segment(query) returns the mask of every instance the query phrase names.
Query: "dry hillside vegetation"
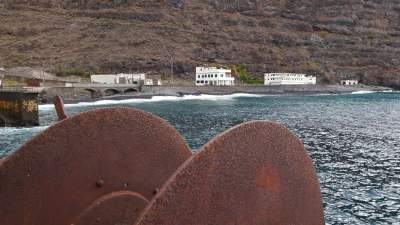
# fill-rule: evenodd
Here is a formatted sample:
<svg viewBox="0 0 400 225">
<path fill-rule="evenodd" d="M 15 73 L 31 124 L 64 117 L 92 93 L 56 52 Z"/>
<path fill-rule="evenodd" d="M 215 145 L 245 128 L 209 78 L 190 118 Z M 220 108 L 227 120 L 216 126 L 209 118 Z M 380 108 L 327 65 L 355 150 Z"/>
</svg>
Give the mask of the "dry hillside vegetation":
<svg viewBox="0 0 400 225">
<path fill-rule="evenodd" d="M 285 71 L 316 74 L 322 82 L 334 82 L 345 77 L 355 77 L 366 83 L 400 86 L 400 2 L 396 0 L 301 0 L 295 1 L 281 0 L 85 0 L 4 0 L 0 7 L 0 63 L 7 67 L 26 66 L 43 66 L 50 69 L 63 68 L 63 70 L 108 72 L 149 71 L 168 75 L 172 64 L 175 75 L 188 79 L 192 79 L 195 66 L 200 64 L 215 65 L 231 65 L 246 64 L 247 70 L 254 76 L 260 76 L 265 72 Z"/>
</svg>

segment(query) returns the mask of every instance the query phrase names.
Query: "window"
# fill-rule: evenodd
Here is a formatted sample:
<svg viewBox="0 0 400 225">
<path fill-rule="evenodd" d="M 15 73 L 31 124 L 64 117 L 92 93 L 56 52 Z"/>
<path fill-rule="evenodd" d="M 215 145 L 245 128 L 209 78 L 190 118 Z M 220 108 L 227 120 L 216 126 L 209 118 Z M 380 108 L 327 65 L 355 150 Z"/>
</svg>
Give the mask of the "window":
<svg viewBox="0 0 400 225">
<path fill-rule="evenodd" d="M 200 83 L 200 81 L 197 81 L 197 83 Z"/>
<path fill-rule="evenodd" d="M 200 75 L 198 75 L 198 78 L 200 78 Z"/>
<path fill-rule="evenodd" d="M 220 74 L 221 79 L 223 76 L 223 74 Z"/>
<path fill-rule="evenodd" d="M 205 81 L 201 81 L 202 85 L 204 82 Z"/>
</svg>

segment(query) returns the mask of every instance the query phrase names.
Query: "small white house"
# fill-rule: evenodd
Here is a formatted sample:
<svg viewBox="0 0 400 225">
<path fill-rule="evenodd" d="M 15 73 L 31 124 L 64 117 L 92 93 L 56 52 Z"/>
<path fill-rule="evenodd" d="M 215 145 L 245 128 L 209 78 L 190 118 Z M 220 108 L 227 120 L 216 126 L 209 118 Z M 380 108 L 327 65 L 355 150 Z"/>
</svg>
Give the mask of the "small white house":
<svg viewBox="0 0 400 225">
<path fill-rule="evenodd" d="M 316 83 L 316 77 L 314 76 L 310 76 L 305 74 L 285 73 L 268 73 L 264 75 L 264 84 L 269 86 L 272 85 L 315 85 Z"/>
<path fill-rule="evenodd" d="M 147 79 L 144 80 L 144 85 L 147 86 L 161 86 L 162 84 L 161 80 Z"/>
<path fill-rule="evenodd" d="M 161 76 L 159 75 L 147 75 L 145 80 L 144 81 L 144 85 L 147 86 L 161 86 L 162 84 Z"/>
<path fill-rule="evenodd" d="M 147 86 L 153 86 L 154 84 L 153 79 L 145 79 L 144 81 L 144 85 Z"/>
<path fill-rule="evenodd" d="M 91 83 L 110 84 L 115 84 L 116 76 L 111 74 L 107 74 L 109 75 L 91 75 Z"/>
<path fill-rule="evenodd" d="M 339 83 L 341 83 L 341 85 L 351 86 L 352 85 L 358 85 L 359 83 L 359 81 L 357 80 L 343 80 Z"/>
<path fill-rule="evenodd" d="M 196 85 L 199 86 L 211 85 L 212 86 L 231 86 L 235 85 L 235 78 L 231 76 L 233 75 L 232 74 L 231 70 L 227 69 L 222 69 L 214 67 L 196 67 Z"/>
</svg>

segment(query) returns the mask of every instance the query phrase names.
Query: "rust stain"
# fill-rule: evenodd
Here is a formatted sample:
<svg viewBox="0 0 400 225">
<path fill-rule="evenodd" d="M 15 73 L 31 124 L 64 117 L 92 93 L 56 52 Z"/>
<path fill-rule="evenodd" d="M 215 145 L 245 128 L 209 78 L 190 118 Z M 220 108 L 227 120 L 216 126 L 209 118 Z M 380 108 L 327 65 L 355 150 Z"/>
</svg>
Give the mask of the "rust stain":
<svg viewBox="0 0 400 225">
<path fill-rule="evenodd" d="M 23 108 L 28 112 L 34 112 L 38 110 L 38 105 L 36 101 L 32 100 L 24 100 L 22 103 Z"/>
<path fill-rule="evenodd" d="M 259 169 L 256 175 L 256 184 L 258 187 L 262 187 L 270 190 L 277 193 L 281 191 L 281 181 L 280 177 L 278 173 L 272 166 L 268 165 Z"/>
<path fill-rule="evenodd" d="M 55 96 L 54 100 L 54 104 L 59 120 L 60 121 L 67 118 L 68 117 L 65 112 L 64 105 L 62 98 L 59 96 Z"/>
<path fill-rule="evenodd" d="M 0 164 L 0 203 L 8 207 L 0 207 L 0 225 L 20 225 L 24 224 L 35 225 L 65 225 L 83 212 L 92 203 L 103 196 L 113 192 L 126 191 L 134 192 L 150 200 L 154 197 L 153 190 L 160 187 L 185 160 L 191 156 L 191 152 L 184 140 L 174 128 L 160 118 L 139 110 L 124 108 L 112 108 L 95 110 L 69 117 L 50 127 L 24 145 Z M 115 199 L 106 202 L 99 208 L 94 209 L 87 217 L 89 221 L 97 217 L 105 219 L 101 224 L 118 224 L 126 219 L 132 224 L 136 216 L 132 214 L 119 214 L 125 206 L 131 207 L 139 214 L 144 207 L 144 201 L 137 201 L 129 195 L 123 194 Z M 115 211 L 107 215 L 109 207 Z"/>
<path fill-rule="evenodd" d="M 285 143 L 297 143 L 297 138 L 288 130 L 277 124 L 266 121 L 254 121 L 237 126 L 219 135 L 204 146 L 195 155 L 185 162 L 165 184 L 157 195 L 143 212 L 135 225 L 161 225 L 204 224 L 243 224 L 282 225 L 286 224 L 307 225 L 324 225 L 322 198 L 316 175 L 311 162 L 302 146 L 295 144 L 289 146 Z M 294 161 L 290 164 L 282 163 L 289 158 Z M 304 171 L 311 171 L 311 173 L 304 173 Z"/>
<path fill-rule="evenodd" d="M 0 100 L 0 109 L 6 110 L 10 110 L 16 112 L 20 112 L 21 110 L 20 103 L 17 101 L 10 101 Z"/>
<path fill-rule="evenodd" d="M 186 143 L 176 130 L 162 119 L 142 111 L 123 108 L 93 110 L 66 118 L 55 124 L 27 143 L 5 160 L 0 158 L 0 202 L 8 207 L 0 209 L 0 224 L 15 225 L 91 224 L 106 225 L 111 224 L 140 225 L 217 224 L 252 224 L 275 225 L 289 224 L 306 225 L 324 225 L 322 198 L 316 174 L 311 161 L 303 147 L 292 133 L 280 125 L 266 121 L 249 122 L 235 127 L 221 134 L 202 147 L 197 154 L 192 155 Z M 66 117 L 60 97 L 55 99 L 59 114 Z M 26 101 L 23 106 L 32 109 L 38 106 Z M 15 107 L 10 103 L 0 102 L 0 106 Z"/>
</svg>

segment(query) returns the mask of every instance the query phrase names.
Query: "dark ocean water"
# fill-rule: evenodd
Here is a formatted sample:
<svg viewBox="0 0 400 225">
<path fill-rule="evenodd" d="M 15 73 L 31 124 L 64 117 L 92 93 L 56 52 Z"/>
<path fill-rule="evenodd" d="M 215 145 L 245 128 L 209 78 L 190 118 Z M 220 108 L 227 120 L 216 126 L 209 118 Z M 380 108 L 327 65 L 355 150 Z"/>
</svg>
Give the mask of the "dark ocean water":
<svg viewBox="0 0 400 225">
<path fill-rule="evenodd" d="M 193 149 L 197 149 L 217 134 L 233 126 L 249 120 L 264 119 L 278 122 L 286 126 L 303 141 L 316 167 L 321 184 L 324 200 L 326 224 L 400 224 L 400 93 L 360 93 L 344 95 L 282 96 L 266 96 L 238 94 L 230 96 L 187 96 L 183 98 L 167 97 L 157 97 L 151 100 L 102 101 L 94 103 L 67 105 L 66 110 L 71 115 L 94 108 L 122 106 L 139 108 L 153 113 L 165 119 L 181 132 Z M 31 128 L 0 128 L 0 156 L 7 155 L 14 151 L 24 142 L 57 120 L 53 106 L 40 106 L 41 127 Z"/>
</svg>

